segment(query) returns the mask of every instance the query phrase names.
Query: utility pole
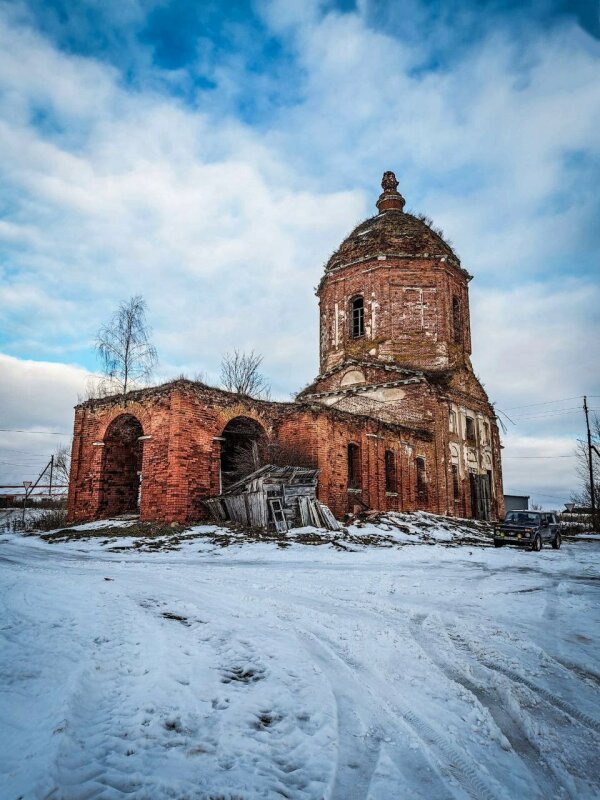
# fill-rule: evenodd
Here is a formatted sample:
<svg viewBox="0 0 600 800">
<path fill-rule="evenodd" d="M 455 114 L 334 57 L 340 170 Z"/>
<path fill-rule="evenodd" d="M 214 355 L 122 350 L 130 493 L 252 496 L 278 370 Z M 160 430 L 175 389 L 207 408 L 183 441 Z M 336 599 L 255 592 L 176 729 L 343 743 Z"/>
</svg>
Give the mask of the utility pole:
<svg viewBox="0 0 600 800">
<path fill-rule="evenodd" d="M 31 490 L 32 485 L 32 481 L 23 481 L 23 485 L 25 490 L 23 501 L 22 518 L 22 524 L 24 529 L 25 524 L 26 506 L 28 497 Z"/>
<path fill-rule="evenodd" d="M 50 463 L 49 468 L 49 500 L 53 499 L 52 498 L 52 485 L 53 475 L 54 459 L 54 455 L 51 455 Z"/>
<path fill-rule="evenodd" d="M 587 397 L 584 395 L 584 402 L 583 406 L 586 419 L 588 450 L 589 473 L 590 481 L 590 493 L 591 505 L 592 519 L 595 523 L 596 508 L 595 501 L 595 491 L 593 467 L 592 444 L 587 401 Z"/>
<path fill-rule="evenodd" d="M 53 465 L 53 455 L 51 459 L 40 474 L 35 482 L 27 481 L 23 481 L 23 484 L 25 491 L 23 502 L 22 519 L 23 528 L 25 524 L 26 504 L 29 497 L 37 487 L 43 477 L 49 469 L 51 470 Z M 52 475 L 52 472 L 49 474 Z"/>
</svg>

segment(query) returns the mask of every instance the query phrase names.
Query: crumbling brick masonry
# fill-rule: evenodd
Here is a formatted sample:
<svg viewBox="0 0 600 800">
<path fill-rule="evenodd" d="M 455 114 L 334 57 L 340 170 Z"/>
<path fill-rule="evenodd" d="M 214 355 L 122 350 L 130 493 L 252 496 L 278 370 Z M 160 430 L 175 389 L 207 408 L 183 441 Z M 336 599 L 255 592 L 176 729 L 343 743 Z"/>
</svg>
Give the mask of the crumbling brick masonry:
<svg viewBox="0 0 600 800">
<path fill-rule="evenodd" d="M 69 498 L 69 519 L 80 521 L 139 511 L 142 520 L 183 521 L 202 519 L 206 514 L 202 500 L 219 493 L 241 467 L 240 454 L 256 459 L 274 457 L 297 459 L 320 470 L 318 496 L 339 517 L 356 509 L 423 510 L 466 517 L 493 518 L 504 515 L 499 435 L 494 410 L 471 366 L 468 284 L 471 278 L 447 243 L 423 220 L 406 213 L 393 172 L 384 174 L 377 215 L 357 226 L 330 259 L 318 289 L 320 308 L 320 376 L 291 403 L 254 400 L 183 379 L 129 394 L 126 407 L 118 397 L 87 401 L 76 407 Z"/>
</svg>

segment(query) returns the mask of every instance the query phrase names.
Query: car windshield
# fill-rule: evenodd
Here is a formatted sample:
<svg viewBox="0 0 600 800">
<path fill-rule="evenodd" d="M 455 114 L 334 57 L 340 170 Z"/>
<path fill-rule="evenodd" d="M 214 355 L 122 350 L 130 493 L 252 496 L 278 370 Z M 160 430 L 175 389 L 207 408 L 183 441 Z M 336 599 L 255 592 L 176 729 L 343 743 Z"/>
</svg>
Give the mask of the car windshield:
<svg viewBox="0 0 600 800">
<path fill-rule="evenodd" d="M 539 515 L 525 511 L 514 511 L 512 512 L 508 512 L 505 517 L 505 522 L 523 524 L 538 524 L 540 519 Z"/>
</svg>

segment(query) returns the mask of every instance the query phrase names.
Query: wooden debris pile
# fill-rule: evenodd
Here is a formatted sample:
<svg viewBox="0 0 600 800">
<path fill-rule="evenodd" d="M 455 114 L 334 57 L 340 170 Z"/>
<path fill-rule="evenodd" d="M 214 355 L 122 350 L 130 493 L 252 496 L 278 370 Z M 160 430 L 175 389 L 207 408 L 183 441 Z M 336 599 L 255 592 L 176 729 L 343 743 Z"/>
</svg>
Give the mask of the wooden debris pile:
<svg viewBox="0 0 600 800">
<path fill-rule="evenodd" d="M 292 528 L 310 526 L 337 531 L 343 529 L 326 505 L 319 502 L 316 496 L 317 482 L 319 470 L 303 467 L 265 465 L 236 483 L 229 486 L 226 491 L 215 497 L 206 499 L 204 503 L 216 521 L 231 521 L 252 527 L 284 533 Z"/>
</svg>

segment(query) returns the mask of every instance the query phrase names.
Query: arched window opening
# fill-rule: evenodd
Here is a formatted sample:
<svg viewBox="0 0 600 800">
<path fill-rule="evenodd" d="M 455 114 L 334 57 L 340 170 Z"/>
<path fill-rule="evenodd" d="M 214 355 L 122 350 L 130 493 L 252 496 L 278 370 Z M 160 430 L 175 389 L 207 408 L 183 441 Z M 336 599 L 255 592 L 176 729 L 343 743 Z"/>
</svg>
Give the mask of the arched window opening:
<svg viewBox="0 0 600 800">
<path fill-rule="evenodd" d="M 225 489 L 232 484 L 258 469 L 264 462 L 264 456 L 266 445 L 266 434 L 262 426 L 254 420 L 248 417 L 241 416 L 233 419 L 227 424 L 221 435 L 221 490 Z"/>
<path fill-rule="evenodd" d="M 459 470 L 458 465 L 454 464 L 452 466 L 453 496 L 454 500 L 456 504 L 460 499 L 460 491 L 459 474 Z"/>
<path fill-rule="evenodd" d="M 467 415 L 466 420 L 466 431 L 465 429 L 467 444 L 474 446 L 476 443 L 476 435 L 475 422 L 473 418 Z"/>
<path fill-rule="evenodd" d="M 385 450 L 385 488 L 387 493 L 397 493 L 397 482 L 396 459 L 394 452 L 390 450 Z"/>
<path fill-rule="evenodd" d="M 108 426 L 104 438 L 100 487 L 99 512 L 102 517 L 137 512 L 140 506 L 141 492 L 143 445 L 143 429 L 138 419 L 131 414 L 121 414 Z"/>
<path fill-rule="evenodd" d="M 454 342 L 458 344 L 462 344 L 462 323 L 461 302 L 458 296 L 453 296 L 452 303 L 453 338 Z"/>
<path fill-rule="evenodd" d="M 488 485 L 488 494 L 490 501 L 490 503 L 494 495 L 493 479 L 491 470 L 487 470 L 486 473 Z"/>
<path fill-rule="evenodd" d="M 351 325 L 350 328 L 351 338 L 359 338 L 363 337 L 365 333 L 364 318 L 364 300 L 362 296 L 356 296 L 351 302 L 350 314 L 351 318 L 350 321 Z"/>
<path fill-rule="evenodd" d="M 428 494 L 425 459 L 421 457 L 417 457 L 415 461 L 416 471 L 416 489 L 417 501 L 421 504 L 426 504 L 428 499 Z"/>
<path fill-rule="evenodd" d="M 357 489 L 361 488 L 361 476 L 360 453 L 360 449 L 359 445 L 350 442 L 347 449 L 348 475 L 348 489 Z"/>
<path fill-rule="evenodd" d="M 449 410 L 449 429 L 451 433 L 458 433 L 457 426 L 457 416 L 455 410 Z"/>
<path fill-rule="evenodd" d="M 484 420 L 483 427 L 483 433 L 484 443 L 486 444 L 491 444 L 490 426 L 488 422 Z"/>
</svg>

